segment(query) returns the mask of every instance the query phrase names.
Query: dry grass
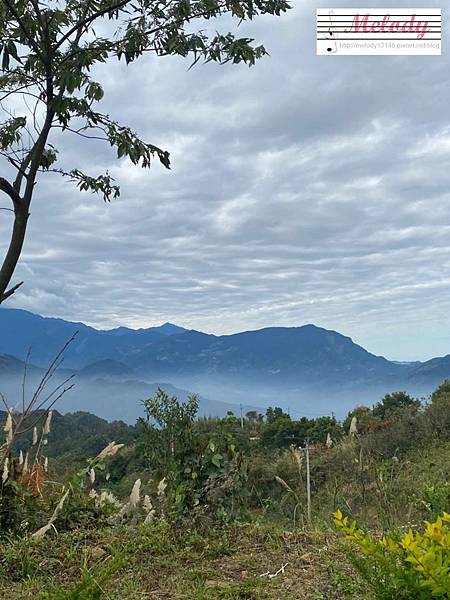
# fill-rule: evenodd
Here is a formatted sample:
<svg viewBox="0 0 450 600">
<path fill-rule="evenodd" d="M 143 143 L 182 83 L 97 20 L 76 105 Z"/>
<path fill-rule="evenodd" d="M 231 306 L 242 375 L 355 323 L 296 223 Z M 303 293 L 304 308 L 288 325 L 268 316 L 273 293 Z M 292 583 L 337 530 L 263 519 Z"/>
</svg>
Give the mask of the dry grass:
<svg viewBox="0 0 450 600">
<path fill-rule="evenodd" d="M 23 542 L 0 547 L 3 576 L 0 582 L 0 598 L 23 599 L 71 597 L 69 591 L 80 578 L 84 567 L 94 580 L 115 556 L 123 556 L 123 565 L 109 579 L 98 584 L 103 590 L 102 598 L 114 600 L 136 599 L 211 600 L 227 599 L 268 600 L 309 600 L 357 598 L 362 599 L 368 597 L 355 582 L 342 548 L 332 532 L 289 532 L 270 525 L 241 525 L 223 529 L 174 531 L 162 524 L 135 530 L 121 528 L 87 533 L 80 532 L 58 536 L 54 540 L 28 545 Z M 274 577 L 260 575 L 266 573 L 273 574 L 287 563 L 284 572 Z M 62 588 L 67 590 L 67 595 L 60 596 Z M 83 598 L 90 596 L 72 596 Z"/>
</svg>

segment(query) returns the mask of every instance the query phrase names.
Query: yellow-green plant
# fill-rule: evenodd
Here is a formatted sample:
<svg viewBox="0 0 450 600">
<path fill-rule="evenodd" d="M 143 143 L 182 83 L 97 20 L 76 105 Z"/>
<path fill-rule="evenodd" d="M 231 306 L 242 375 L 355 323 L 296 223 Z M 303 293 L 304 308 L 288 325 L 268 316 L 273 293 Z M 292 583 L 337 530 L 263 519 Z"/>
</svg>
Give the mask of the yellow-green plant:
<svg viewBox="0 0 450 600">
<path fill-rule="evenodd" d="M 351 557 L 356 568 L 373 589 L 375 597 L 380 600 L 393 600 L 408 599 L 423 600 L 432 598 L 443 599 L 450 599 L 450 514 L 445 512 L 433 522 L 425 522 L 423 532 L 409 530 L 403 536 L 387 535 L 377 539 L 370 533 L 358 528 L 357 523 L 344 516 L 338 509 L 333 515 L 334 524 L 345 534 L 347 539 L 355 543 L 362 553 L 362 557 L 352 553 Z"/>
</svg>

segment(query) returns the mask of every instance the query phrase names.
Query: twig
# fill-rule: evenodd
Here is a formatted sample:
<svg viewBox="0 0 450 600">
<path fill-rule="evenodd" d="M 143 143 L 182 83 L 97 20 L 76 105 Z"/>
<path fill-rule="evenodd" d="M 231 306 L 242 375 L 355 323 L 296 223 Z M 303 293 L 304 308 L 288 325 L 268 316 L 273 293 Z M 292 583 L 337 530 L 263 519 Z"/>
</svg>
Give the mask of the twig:
<svg viewBox="0 0 450 600">
<path fill-rule="evenodd" d="M 289 563 L 287 562 L 279 568 L 276 572 L 272 574 L 268 571 L 260 575 L 259 577 L 267 577 L 272 578 L 277 577 L 280 573 L 283 574 L 284 574 L 285 570 Z"/>
<path fill-rule="evenodd" d="M 22 282 L 24 281 L 20 282 L 14 286 L 9 290 L 3 294 L 0 298 L 0 304 L 16 292 L 15 291 L 22 286 L 24 282 Z"/>
<path fill-rule="evenodd" d="M 25 410 L 25 387 L 27 374 L 28 364 L 31 353 L 31 346 L 28 350 L 26 358 L 24 367 L 24 371 L 22 383 L 22 414 Z"/>
</svg>

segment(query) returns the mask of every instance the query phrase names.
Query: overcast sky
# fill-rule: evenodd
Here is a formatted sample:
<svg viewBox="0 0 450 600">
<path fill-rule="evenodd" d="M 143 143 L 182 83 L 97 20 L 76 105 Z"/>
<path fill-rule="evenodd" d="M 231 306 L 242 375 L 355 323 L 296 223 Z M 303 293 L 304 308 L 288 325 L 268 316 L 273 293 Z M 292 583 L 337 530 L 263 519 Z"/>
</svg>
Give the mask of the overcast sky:
<svg viewBox="0 0 450 600">
<path fill-rule="evenodd" d="M 446 34 L 442 57 L 347 57 L 315 56 L 315 11 L 316 7 L 384 6 L 375 2 L 293 1 L 294 9 L 283 17 L 258 19 L 241 31 L 263 42 L 271 54 L 254 67 L 199 65 L 188 72 L 189 62 L 170 58 L 146 58 L 128 68 L 115 64 L 98 73 L 107 93 L 101 109 L 137 130 L 143 138 L 171 151 L 173 168 L 170 172 L 156 164 L 150 171 L 139 170 L 126 160 L 118 161 L 108 147 L 69 136 L 57 141 L 64 167 L 80 167 L 95 176 L 107 168 L 122 185 L 122 197 L 106 206 L 98 197 L 79 193 L 69 184 L 48 175 L 37 188 L 24 255 L 15 280 L 25 279 L 26 284 L 8 305 L 107 328 L 119 325 L 146 327 L 167 321 L 217 334 L 270 326 L 293 326 L 311 323 L 345 333 L 372 352 L 396 359 L 423 359 L 450 353 L 450 90 Z M 5 245 L 8 235 L 8 213 L 1 213 L 0 245 Z M 440 2 L 396 2 L 396 6 L 440 7 Z"/>
</svg>

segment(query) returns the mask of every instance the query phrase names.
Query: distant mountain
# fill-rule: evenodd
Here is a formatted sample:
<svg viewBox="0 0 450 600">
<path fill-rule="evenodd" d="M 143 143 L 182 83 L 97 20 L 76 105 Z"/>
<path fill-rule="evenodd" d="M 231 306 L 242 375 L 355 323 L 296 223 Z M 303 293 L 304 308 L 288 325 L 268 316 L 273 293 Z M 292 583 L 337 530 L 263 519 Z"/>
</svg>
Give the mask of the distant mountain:
<svg viewBox="0 0 450 600">
<path fill-rule="evenodd" d="M 121 420 L 132 425 L 139 417 L 145 416 L 142 401 L 153 396 L 159 386 L 170 395 L 175 395 L 180 401 L 185 401 L 193 392 L 182 389 L 166 382 L 146 382 L 133 378 L 132 370 L 120 363 L 110 360 L 104 360 L 94 363 L 79 371 L 63 369 L 58 370 L 50 381 L 41 397 L 41 400 L 71 375 L 76 375 L 70 382 L 74 384 L 74 388 L 67 392 L 57 403 L 58 410 L 64 413 L 82 411 L 88 412 L 108 420 Z M 22 401 L 22 386 L 25 363 L 9 355 L 0 355 L 0 391 L 4 396 L 8 405 L 20 409 Z M 238 415 L 240 408 L 234 404 L 209 399 L 199 395 L 199 416 L 224 416 L 229 410 Z M 30 398 L 46 370 L 29 364 L 25 384 L 25 399 Z M 244 412 L 254 409 L 253 405 L 242 406 Z"/>
<path fill-rule="evenodd" d="M 372 354 L 342 334 L 309 324 L 299 327 L 274 327 L 222 336 L 217 336 L 183 328 L 167 323 L 159 327 L 135 330 L 124 327 L 103 331 L 82 324 L 41 317 L 25 311 L 0 308 L 0 352 L 23 359 L 31 345 L 33 363 L 42 367 L 48 365 L 62 345 L 78 330 L 78 337 L 65 354 L 63 367 L 79 371 L 80 386 L 89 386 L 89 399 L 95 396 L 91 389 L 95 382 L 100 382 L 102 400 L 95 400 L 99 413 L 90 406 L 72 406 L 71 410 L 82 409 L 106 416 L 111 412 L 126 420 L 128 398 L 147 397 L 156 381 L 165 381 L 182 390 L 190 390 L 218 403 L 217 410 L 236 403 L 259 406 L 276 405 L 288 408 L 295 414 L 311 416 L 333 412 L 340 416 L 357 404 L 370 404 L 389 391 L 403 389 L 413 394 L 427 394 L 446 377 L 450 377 L 450 355 L 422 363 L 395 362 Z M 102 395 L 107 388 L 110 400 Z"/>
<path fill-rule="evenodd" d="M 223 336 L 215 336 L 192 330 L 190 331 L 168 323 L 158 327 L 135 330 L 123 327 L 108 331 L 100 331 L 80 323 L 67 322 L 60 319 L 44 318 L 22 310 L 0 309 L 0 351 L 22 359 L 31 345 L 33 363 L 42 366 L 47 365 L 64 343 L 78 330 L 78 337 L 65 354 L 64 363 L 65 368 L 79 369 L 100 361 L 111 360 L 127 366 L 142 377 L 230 377 L 247 379 L 257 377 L 261 383 L 299 383 L 318 382 L 322 384 L 348 382 L 367 384 L 396 378 L 410 369 L 410 366 L 391 362 L 368 352 L 343 335 L 311 325 L 288 328 L 269 328 Z"/>
<path fill-rule="evenodd" d="M 148 329 L 141 329 L 135 330 L 130 328 L 124 327 L 120 327 L 110 330 L 106 330 L 101 333 L 109 335 L 115 335 L 115 336 L 127 334 L 134 334 L 138 332 L 147 332 L 152 331 L 166 336 L 183 333 L 187 330 L 183 328 L 168 322 L 167 322 L 160 326 L 156 326 Z"/>
<path fill-rule="evenodd" d="M 123 363 L 109 359 L 102 359 L 91 364 L 78 371 L 78 377 L 83 379 L 90 378 L 90 379 L 95 378 L 104 377 L 112 379 L 129 379 L 135 377 L 135 371 Z"/>
<path fill-rule="evenodd" d="M 171 336 L 126 358 L 125 362 L 131 365 L 139 372 L 160 376 L 181 375 L 229 375 L 241 377 L 257 377 L 262 381 L 300 382 L 319 380 L 323 383 L 341 381 L 366 382 L 397 377 L 408 368 L 370 353 L 343 335 L 311 325 L 301 327 L 285 328 L 269 328 L 223 336 L 215 336 L 193 331 Z"/>
<path fill-rule="evenodd" d="M 6 355 L 0 355 L 0 376 L 5 375 L 13 374 L 23 372 L 24 364 L 23 362 L 12 356 L 4 354 Z"/>
<path fill-rule="evenodd" d="M 450 377 L 450 355 L 445 355 L 447 356 L 434 358 L 430 360 L 415 366 L 415 367 L 409 374 L 408 381 L 414 384 L 421 385 L 426 387 L 439 385 L 443 380 Z"/>
<path fill-rule="evenodd" d="M 65 321 L 61 319 L 45 318 L 23 310 L 0 308 L 0 353 L 10 354 L 24 360 L 30 348 L 32 360 L 36 365 L 45 366 L 50 362 L 61 348 L 74 334 L 78 331 L 76 342 L 69 347 L 64 357 L 64 365 L 69 368 L 79 369 L 99 360 L 110 359 L 121 362 L 125 357 L 129 357 L 143 349 L 148 347 L 172 334 L 184 332 L 183 328 L 167 323 L 159 327 L 135 330 L 122 327 L 114 330 L 106 331 L 98 330 L 80 323 Z"/>
</svg>

